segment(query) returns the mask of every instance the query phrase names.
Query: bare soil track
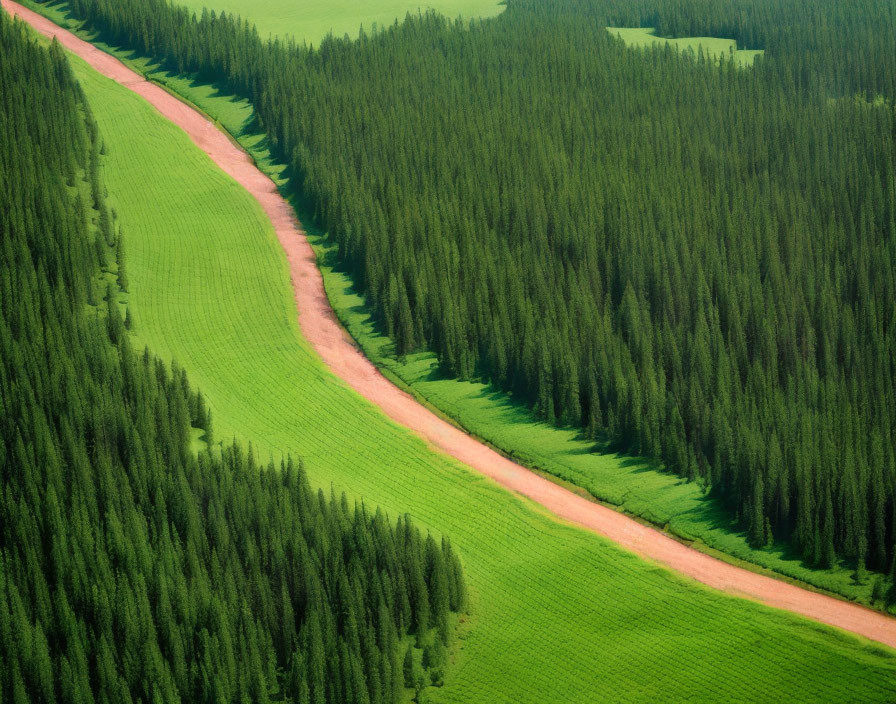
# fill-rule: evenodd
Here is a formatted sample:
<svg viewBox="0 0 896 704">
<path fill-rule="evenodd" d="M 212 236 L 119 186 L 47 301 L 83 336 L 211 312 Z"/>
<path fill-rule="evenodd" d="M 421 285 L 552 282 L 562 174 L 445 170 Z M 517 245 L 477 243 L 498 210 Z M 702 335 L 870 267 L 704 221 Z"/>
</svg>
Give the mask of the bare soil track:
<svg viewBox="0 0 896 704">
<path fill-rule="evenodd" d="M 896 620 L 879 612 L 804 589 L 715 559 L 605 506 L 591 502 L 513 462 L 436 416 L 405 392 L 392 385 L 356 347 L 341 326 L 329 304 L 314 253 L 290 205 L 279 194 L 273 182 L 255 167 L 251 159 L 207 118 L 112 57 L 45 18 L 9 0 L 0 0 L 2 6 L 48 37 L 55 37 L 64 47 L 87 61 L 93 68 L 144 97 L 168 119 L 182 128 L 211 159 L 255 197 L 273 224 L 288 259 L 302 332 L 332 371 L 356 391 L 381 408 L 393 420 L 415 431 L 432 445 L 506 487 L 544 506 L 558 517 L 598 533 L 625 548 L 712 587 L 829 624 L 896 648 Z"/>
</svg>

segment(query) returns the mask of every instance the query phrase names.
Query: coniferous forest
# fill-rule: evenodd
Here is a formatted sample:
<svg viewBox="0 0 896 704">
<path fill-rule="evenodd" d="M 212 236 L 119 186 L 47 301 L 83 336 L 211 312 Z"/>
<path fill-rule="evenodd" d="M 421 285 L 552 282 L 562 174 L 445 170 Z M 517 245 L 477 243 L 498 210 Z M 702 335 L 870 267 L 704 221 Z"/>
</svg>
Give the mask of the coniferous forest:
<svg viewBox="0 0 896 704">
<path fill-rule="evenodd" d="M 22 26 L 0 11 L 0 231 L 0 393 L 0 700 L 7 702 L 314 702 L 398 702 L 406 690 L 441 681 L 455 613 L 465 608 L 466 594 L 459 561 L 447 540 L 425 536 L 404 516 L 393 522 L 381 512 L 310 488 L 300 461 L 263 465 L 235 442 L 197 453 L 190 446 L 191 427 L 201 428 L 211 443 L 211 420 L 201 394 L 191 390 L 183 370 L 131 349 L 111 276 L 118 245 L 114 214 L 107 206 L 98 170 L 102 140 L 60 46 L 40 47 Z M 118 259 L 118 282 L 124 284 L 123 259 Z M 422 669 L 414 645 L 424 648 Z"/>
<path fill-rule="evenodd" d="M 278 40 L 263 42 L 245 20 L 207 12 L 198 17 L 163 0 L 72 0 L 71 7 L 111 40 L 158 58 L 177 71 L 197 73 L 251 99 L 264 128 L 292 170 L 293 185 L 338 246 L 342 266 L 351 272 L 400 354 L 431 347 L 448 374 L 491 381 L 553 422 L 574 426 L 621 449 L 662 460 L 669 469 L 706 485 L 738 518 L 756 546 L 788 539 L 809 563 L 825 568 L 841 558 L 887 572 L 896 566 L 896 184 L 893 105 L 896 89 L 896 10 L 889 0 L 784 2 L 769 0 L 678 2 L 598 0 L 512 0 L 499 19 L 460 24 L 429 13 L 352 40 L 329 38 L 317 49 Z M 751 68 L 660 48 L 632 50 L 604 29 L 608 26 L 655 26 L 659 35 L 733 37 L 741 48 L 766 50 Z"/>
</svg>

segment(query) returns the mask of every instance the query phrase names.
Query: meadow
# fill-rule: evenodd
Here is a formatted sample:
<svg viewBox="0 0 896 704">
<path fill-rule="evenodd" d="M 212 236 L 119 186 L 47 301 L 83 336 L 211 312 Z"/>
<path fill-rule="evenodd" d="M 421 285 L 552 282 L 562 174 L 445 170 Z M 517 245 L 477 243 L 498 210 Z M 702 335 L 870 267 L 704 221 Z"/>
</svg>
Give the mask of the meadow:
<svg viewBox="0 0 896 704">
<path fill-rule="evenodd" d="M 268 222 L 252 199 L 211 164 L 207 157 L 139 98 L 76 62 L 76 69 L 105 141 L 104 176 L 111 204 L 117 210 L 128 255 L 130 290 L 126 303 L 134 321 L 134 339 L 165 359 L 177 359 L 209 401 L 216 437 L 252 441 L 257 457 L 302 455 L 313 484 L 334 487 L 384 507 L 393 515 L 408 511 L 419 525 L 451 537 L 466 570 L 472 603 L 444 689 L 427 690 L 427 702 L 620 700 L 761 701 L 783 690 L 791 701 L 891 701 L 896 695 L 896 660 L 892 652 L 796 617 L 705 589 L 622 551 L 597 537 L 549 518 L 539 507 L 512 495 L 430 449 L 350 391 L 322 365 L 299 333 L 285 259 Z"/>
<path fill-rule="evenodd" d="M 505 7 L 497 0 L 430 0 L 423 2 L 416 0 L 315 0 L 266 0 L 261 8 L 255 0 L 187 0 L 180 3 L 199 12 L 206 8 L 233 13 L 249 19 L 258 29 L 262 36 L 292 37 L 316 46 L 330 33 L 339 38 L 346 34 L 354 38 L 362 27 L 369 33 L 375 25 L 381 28 L 403 20 L 406 14 L 433 9 L 453 19 L 459 17 L 466 19 L 497 16 Z"/>
<path fill-rule="evenodd" d="M 752 65 L 756 57 L 762 54 L 763 50 L 750 50 L 738 49 L 736 41 L 729 39 L 706 37 L 667 38 L 656 36 L 654 28 L 648 27 L 635 28 L 607 27 L 608 31 L 623 40 L 628 46 L 643 47 L 658 45 L 668 45 L 683 51 L 692 51 L 696 57 L 701 49 L 706 55 L 716 58 L 733 55 L 734 59 L 739 65 L 746 66 Z"/>
</svg>

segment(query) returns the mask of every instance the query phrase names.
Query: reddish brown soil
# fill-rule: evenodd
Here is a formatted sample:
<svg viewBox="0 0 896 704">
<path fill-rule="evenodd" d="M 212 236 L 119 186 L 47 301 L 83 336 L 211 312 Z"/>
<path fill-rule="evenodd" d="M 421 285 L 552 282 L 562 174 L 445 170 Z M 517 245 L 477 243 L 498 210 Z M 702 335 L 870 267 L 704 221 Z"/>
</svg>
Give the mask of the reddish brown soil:
<svg viewBox="0 0 896 704">
<path fill-rule="evenodd" d="M 508 488 L 546 507 L 557 516 L 591 530 L 644 557 L 657 562 L 712 587 L 749 598 L 847 630 L 896 648 L 896 620 L 863 607 L 823 595 L 715 559 L 609 508 L 593 503 L 509 460 L 444 421 L 386 380 L 355 346 L 339 324 L 329 304 L 313 251 L 291 207 L 278 193 L 273 183 L 207 118 L 103 52 L 41 16 L 9 0 L 0 0 L 5 10 L 18 15 L 44 35 L 57 38 L 64 47 L 83 58 L 98 71 L 144 97 L 168 119 L 181 127 L 200 148 L 257 199 L 271 220 L 289 261 L 301 330 L 332 371 L 397 422 L 415 431 L 432 445 Z"/>
</svg>

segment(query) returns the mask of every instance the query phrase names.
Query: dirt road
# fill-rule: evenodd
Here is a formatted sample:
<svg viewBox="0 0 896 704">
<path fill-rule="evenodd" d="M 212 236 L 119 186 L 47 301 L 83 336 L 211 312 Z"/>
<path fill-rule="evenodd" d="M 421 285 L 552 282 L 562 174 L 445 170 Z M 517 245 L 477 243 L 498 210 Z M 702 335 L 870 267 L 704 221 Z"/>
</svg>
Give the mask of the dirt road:
<svg viewBox="0 0 896 704">
<path fill-rule="evenodd" d="M 315 256 L 291 207 L 279 194 L 272 181 L 256 168 L 250 158 L 200 113 L 124 66 L 121 62 L 37 14 L 9 0 L 0 0 L 6 10 L 19 16 L 44 35 L 57 38 L 64 47 L 84 59 L 99 72 L 138 93 L 158 109 L 161 114 L 177 125 L 224 170 L 255 197 L 271 220 L 288 259 L 301 330 L 334 374 L 383 410 L 393 420 L 409 428 L 439 449 L 506 487 L 543 505 L 557 516 L 595 532 L 640 555 L 715 588 L 746 597 L 846 630 L 896 648 L 896 620 L 877 612 L 730 565 L 684 545 L 609 508 L 593 503 L 509 460 L 433 414 L 407 394 L 390 383 L 354 345 L 339 324 L 327 298 Z"/>
</svg>

